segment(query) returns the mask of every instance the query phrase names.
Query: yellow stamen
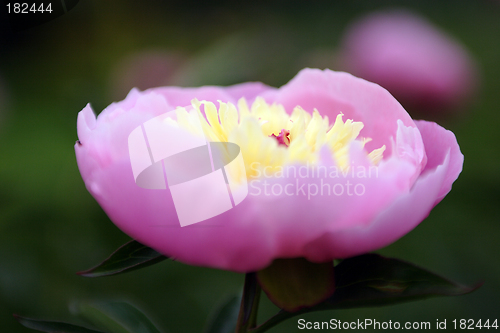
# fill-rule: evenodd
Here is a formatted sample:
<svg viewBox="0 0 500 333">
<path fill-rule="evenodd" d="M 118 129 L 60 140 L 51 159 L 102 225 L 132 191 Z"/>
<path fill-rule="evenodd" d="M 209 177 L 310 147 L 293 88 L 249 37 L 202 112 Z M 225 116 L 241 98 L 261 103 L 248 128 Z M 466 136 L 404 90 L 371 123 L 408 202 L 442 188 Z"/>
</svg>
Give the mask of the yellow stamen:
<svg viewBox="0 0 500 333">
<path fill-rule="evenodd" d="M 283 106 L 278 104 L 267 104 L 263 98 L 257 97 L 250 109 L 244 98 L 240 99 L 236 105 L 219 101 L 218 111 L 213 102 L 193 100 L 192 104 L 196 113 L 189 113 L 183 108 L 177 108 L 177 114 L 178 124 L 192 132 L 196 127 L 193 122 L 198 117 L 202 124 L 203 134 L 211 141 L 222 142 L 233 142 L 240 146 L 245 163 L 246 175 L 237 176 L 250 178 L 265 167 L 269 170 L 273 170 L 291 163 L 316 163 L 319 159 L 319 153 L 322 147 L 328 147 L 339 167 L 343 170 L 348 169 L 350 164 L 349 149 L 351 142 L 358 139 L 363 146 L 372 139 L 358 137 L 364 125 L 360 122 L 355 122 L 349 119 L 344 122 L 342 112 L 337 116 L 332 126 L 327 117 L 322 117 L 316 108 L 311 115 L 298 105 L 293 111 L 291 115 L 287 114 Z M 373 165 L 377 165 L 383 157 L 385 145 L 368 153 L 367 157 Z M 277 137 L 286 133 L 288 146 L 284 144 L 279 144 Z"/>
</svg>

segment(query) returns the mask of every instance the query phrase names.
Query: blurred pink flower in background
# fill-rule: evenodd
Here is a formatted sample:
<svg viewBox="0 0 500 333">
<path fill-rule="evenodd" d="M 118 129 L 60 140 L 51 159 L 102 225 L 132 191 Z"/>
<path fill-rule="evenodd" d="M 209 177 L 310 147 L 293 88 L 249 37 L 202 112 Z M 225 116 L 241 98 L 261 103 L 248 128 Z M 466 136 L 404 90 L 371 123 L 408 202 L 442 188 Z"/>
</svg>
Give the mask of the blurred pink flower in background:
<svg viewBox="0 0 500 333">
<path fill-rule="evenodd" d="M 406 108 L 421 113 L 452 111 L 463 108 L 477 90 L 478 76 L 476 64 L 467 51 L 461 44 L 426 20 L 410 12 L 399 10 L 373 13 L 356 21 L 347 29 L 341 43 L 339 61 L 341 69 L 378 84 L 389 90 Z"/>
<path fill-rule="evenodd" d="M 277 258 L 303 257 L 315 263 L 362 254 L 390 244 L 417 226 L 446 195 L 462 169 L 463 157 L 453 133 L 431 122 L 413 120 L 398 102 L 382 87 L 349 74 L 326 70 L 304 69 L 289 83 L 278 89 L 259 83 L 245 83 L 228 87 L 208 86 L 196 88 L 162 87 L 144 91 L 132 90 L 125 100 L 110 105 L 96 118 L 89 104 L 79 114 L 77 124 L 79 141 L 75 146 L 78 166 L 87 188 L 117 226 L 134 239 L 184 263 L 243 272 L 260 270 Z M 203 101 L 205 116 L 201 118 L 211 141 L 230 141 L 240 146 L 248 175 L 250 193 L 241 203 L 226 212 L 199 223 L 184 227 L 180 226 L 169 190 L 147 190 L 136 185 L 129 157 L 128 138 L 132 130 L 154 117 L 173 110 L 178 106 L 200 105 L 194 99 Z M 295 166 L 310 169 L 312 165 L 327 167 L 328 176 L 321 177 L 294 175 L 283 177 L 276 173 L 263 176 L 274 168 Z M 371 176 L 357 174 L 359 168 L 375 169 L 376 173 Z M 219 199 L 207 196 L 206 205 L 214 204 Z M 272 194 L 266 195 L 263 181 L 267 181 Z M 287 139 L 280 143 L 275 138 L 287 134 Z M 260 170 L 254 169 L 254 163 L 260 163 Z M 218 101 L 222 101 L 218 112 L 215 105 Z M 179 121 L 174 128 L 185 126 Z"/>
<path fill-rule="evenodd" d="M 122 100 L 132 88 L 137 88 L 143 90 L 154 87 L 162 86 L 171 84 L 170 79 L 179 69 L 185 63 L 185 56 L 181 53 L 177 51 L 173 52 L 165 50 L 144 50 L 131 54 L 120 60 L 111 73 L 111 97 L 115 100 Z"/>
</svg>

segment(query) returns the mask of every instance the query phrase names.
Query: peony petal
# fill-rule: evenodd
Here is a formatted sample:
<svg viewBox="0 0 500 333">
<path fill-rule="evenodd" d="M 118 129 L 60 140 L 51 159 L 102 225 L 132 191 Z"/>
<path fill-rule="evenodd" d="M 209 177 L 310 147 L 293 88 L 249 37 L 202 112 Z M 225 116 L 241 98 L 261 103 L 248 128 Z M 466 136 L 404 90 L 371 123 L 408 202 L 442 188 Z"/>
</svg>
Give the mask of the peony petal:
<svg viewBox="0 0 500 333">
<path fill-rule="evenodd" d="M 349 174 L 345 177 L 322 179 L 332 188 L 337 184 L 344 187 L 344 193 L 340 195 L 320 195 L 316 194 L 311 196 L 306 194 L 311 184 L 317 184 L 318 189 L 324 186 L 319 180 L 290 178 L 276 179 L 269 179 L 269 188 L 276 184 L 283 188 L 298 181 L 300 185 L 294 186 L 292 196 L 282 195 L 250 195 L 239 205 L 223 214 L 191 226 L 181 228 L 174 208 L 172 199 L 168 191 L 150 190 L 141 189 L 134 183 L 129 162 L 116 163 L 86 182 L 88 188 L 115 224 L 132 237 L 166 255 L 172 256 L 185 263 L 243 272 L 259 269 L 269 264 L 274 258 L 302 256 L 308 243 L 321 237 L 325 230 L 340 230 L 368 225 L 383 207 L 387 207 L 407 186 L 407 178 L 414 172 L 410 164 L 395 158 L 381 164 L 381 176 L 357 180 Z M 346 181 L 351 181 L 350 192 L 355 191 L 354 185 L 362 181 L 365 189 L 362 196 L 347 195 Z M 298 189 L 303 184 L 304 194 Z M 255 186 L 250 185 L 250 191 L 254 190 Z"/>
<path fill-rule="evenodd" d="M 420 222 L 426 218 L 435 204 L 435 200 L 446 178 L 450 159 L 448 154 L 443 164 L 416 181 L 411 191 L 398 197 L 389 207 L 384 210 L 367 226 L 356 226 L 336 231 L 327 232 L 319 238 L 308 244 L 304 250 L 307 258 L 313 261 L 324 261 L 339 258 L 345 258 L 369 252 L 388 245 L 400 238 L 417 226 Z"/>
<path fill-rule="evenodd" d="M 90 133 L 96 126 L 96 117 L 89 103 L 85 107 L 78 115 L 77 122 L 77 128 L 79 140 L 82 141 L 89 137 Z"/>
<path fill-rule="evenodd" d="M 185 106 L 190 105 L 192 99 L 205 100 L 215 103 L 219 100 L 236 104 L 241 97 L 245 97 L 250 103 L 254 100 L 256 96 L 267 91 L 271 91 L 276 90 L 261 83 L 245 83 L 225 88 L 214 86 L 207 86 L 196 88 L 169 87 L 155 88 L 154 91 L 164 96 L 168 100 L 171 105 L 178 106 Z"/>
<path fill-rule="evenodd" d="M 463 158 L 455 137 L 453 133 L 432 122 L 422 121 L 416 122 L 422 136 L 428 160 L 425 168 L 409 193 L 401 195 L 392 205 L 380 213 L 368 227 L 359 226 L 325 234 L 319 239 L 308 244 L 309 259 L 319 261 L 328 259 L 348 257 L 372 251 L 387 245 L 398 239 L 410 231 L 424 219 L 435 205 L 451 190 L 451 186 L 462 170 Z"/>
<path fill-rule="evenodd" d="M 389 156 L 392 152 L 390 137 L 396 137 L 397 125 L 397 119 L 401 120 L 405 126 L 415 127 L 413 120 L 398 102 L 387 91 L 376 84 L 357 78 L 348 73 L 334 72 L 327 70 L 323 71 L 316 69 L 304 69 L 291 81 L 277 91 L 266 92 L 262 95 L 267 101 L 282 104 L 289 114 L 298 104 L 311 114 L 315 107 L 321 114 L 333 119 L 341 112 L 345 115 L 344 119 L 350 119 L 363 122 L 365 126 L 361 132 L 360 136 L 374 139 L 365 146 L 369 152 L 386 144 L 387 149 L 385 155 Z"/>
<path fill-rule="evenodd" d="M 422 172 L 424 175 L 443 163 L 445 157 L 449 152 L 449 158 L 450 158 L 448 170 L 439 193 L 436 198 L 435 205 L 441 201 L 451 189 L 453 183 L 458 177 L 462 170 L 464 160 L 464 156 L 461 152 L 455 136 L 451 131 L 447 130 L 435 123 L 426 121 L 418 120 L 416 124 L 422 136 L 427 156 L 427 164 L 425 168 Z"/>
</svg>

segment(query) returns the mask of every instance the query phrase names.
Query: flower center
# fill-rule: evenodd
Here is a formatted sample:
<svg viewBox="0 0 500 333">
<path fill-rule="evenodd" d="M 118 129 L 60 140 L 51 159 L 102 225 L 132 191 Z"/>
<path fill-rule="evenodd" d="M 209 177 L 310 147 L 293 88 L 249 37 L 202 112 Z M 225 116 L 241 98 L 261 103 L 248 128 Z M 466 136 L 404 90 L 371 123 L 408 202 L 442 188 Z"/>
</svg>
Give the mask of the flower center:
<svg viewBox="0 0 500 333">
<path fill-rule="evenodd" d="M 257 97 L 253 104 L 249 108 L 245 98 L 240 99 L 236 105 L 220 101 L 218 110 L 213 102 L 193 100 L 191 105 L 195 108 L 190 112 L 180 107 L 176 109 L 178 125 L 191 131 L 195 131 L 194 121 L 201 121 L 203 132 L 195 134 L 207 136 L 209 141 L 218 142 L 232 142 L 239 145 L 245 163 L 246 175 L 236 175 L 236 177 L 251 177 L 259 173 L 262 169 L 273 170 L 291 163 L 317 163 L 320 157 L 319 152 L 325 145 L 330 151 L 339 168 L 343 170 L 348 169 L 350 165 L 349 151 L 350 145 L 355 139 L 363 145 L 371 140 L 367 138 L 358 138 L 360 132 L 364 126 L 362 122 L 355 122 L 349 119 L 344 122 L 342 113 L 338 114 L 333 125 L 329 123 L 328 117 L 322 117 L 315 108 L 312 115 L 304 110 L 299 106 L 295 107 L 291 115 L 287 114 L 283 106 L 279 104 L 267 104 L 263 98 Z M 377 165 L 382 158 L 385 146 L 366 154 L 373 165 Z"/>
<path fill-rule="evenodd" d="M 277 137 L 275 134 L 271 134 L 270 137 L 272 137 L 276 139 L 279 145 L 283 145 L 287 147 L 290 145 L 290 131 L 285 129 L 282 129 L 279 135 Z"/>
</svg>

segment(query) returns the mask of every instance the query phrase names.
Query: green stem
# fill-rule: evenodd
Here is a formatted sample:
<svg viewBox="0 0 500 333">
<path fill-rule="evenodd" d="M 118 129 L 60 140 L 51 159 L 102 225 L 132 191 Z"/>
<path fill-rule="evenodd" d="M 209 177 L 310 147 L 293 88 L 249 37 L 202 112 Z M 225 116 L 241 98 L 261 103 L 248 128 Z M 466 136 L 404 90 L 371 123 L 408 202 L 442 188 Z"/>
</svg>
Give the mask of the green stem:
<svg viewBox="0 0 500 333">
<path fill-rule="evenodd" d="M 257 316 L 261 290 L 260 286 L 257 281 L 256 273 L 247 273 L 245 276 L 245 280 L 243 294 L 235 332 L 238 333 L 246 333 L 257 326 Z"/>
</svg>

